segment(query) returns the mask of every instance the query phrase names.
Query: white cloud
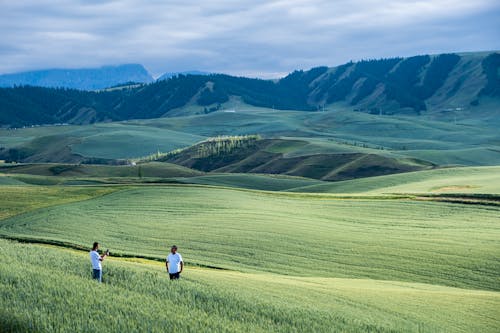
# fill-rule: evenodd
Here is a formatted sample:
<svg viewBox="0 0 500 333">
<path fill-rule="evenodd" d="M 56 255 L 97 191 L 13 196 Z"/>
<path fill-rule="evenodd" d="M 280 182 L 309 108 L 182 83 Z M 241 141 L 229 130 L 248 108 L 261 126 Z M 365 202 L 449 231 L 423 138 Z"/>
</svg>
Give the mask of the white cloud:
<svg viewBox="0 0 500 333">
<path fill-rule="evenodd" d="M 198 69 L 208 71 L 221 71 L 267 77 L 299 68 L 306 68 L 318 65 L 334 65 L 352 59 L 418 54 L 432 52 L 448 52 L 474 48 L 485 49 L 498 47 L 498 38 L 500 5 L 496 1 L 482 0 L 469 1 L 445 0 L 404 1 L 400 0 L 377 1 L 371 0 L 307 0 L 243 1 L 221 0 L 203 2 L 191 0 L 115 1 L 27 0 L 16 2 L 0 1 L 0 28 L 3 34 L 0 40 L 1 72 L 52 67 L 77 67 L 136 62 L 141 63 L 157 75 L 162 72 Z M 469 37 L 480 34 L 476 40 Z"/>
</svg>

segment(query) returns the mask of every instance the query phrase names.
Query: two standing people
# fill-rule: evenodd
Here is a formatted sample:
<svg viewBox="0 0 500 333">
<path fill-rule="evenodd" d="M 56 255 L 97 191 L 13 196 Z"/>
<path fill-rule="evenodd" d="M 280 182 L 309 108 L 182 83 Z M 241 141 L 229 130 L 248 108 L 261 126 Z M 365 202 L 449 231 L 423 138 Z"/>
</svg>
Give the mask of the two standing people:
<svg viewBox="0 0 500 333">
<path fill-rule="evenodd" d="M 180 279 L 180 273 L 182 273 L 184 265 L 182 257 L 180 253 L 177 253 L 177 246 L 173 245 L 171 248 L 171 253 L 167 256 L 166 261 L 166 268 L 169 274 L 170 280 Z M 99 247 L 99 243 L 94 241 L 92 249 L 90 252 L 90 258 L 92 265 L 93 270 L 92 273 L 92 278 L 98 280 L 98 282 L 102 282 L 102 262 L 109 254 L 109 249 L 101 256 L 98 251 Z"/>
</svg>

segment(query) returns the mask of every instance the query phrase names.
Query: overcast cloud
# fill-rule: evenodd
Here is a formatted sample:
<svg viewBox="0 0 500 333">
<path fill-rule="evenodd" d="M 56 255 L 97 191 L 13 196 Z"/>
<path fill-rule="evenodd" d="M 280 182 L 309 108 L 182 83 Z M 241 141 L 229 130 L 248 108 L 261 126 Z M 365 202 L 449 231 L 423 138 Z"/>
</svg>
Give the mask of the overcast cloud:
<svg viewBox="0 0 500 333">
<path fill-rule="evenodd" d="M 459 1 L 455 0 L 387 1 L 363 0 L 276 0 L 268 1 L 254 0 L 236 1 L 224 0 L 206 1 L 130 0 L 120 1 L 22 0 L 16 1 L 0 0 L 0 58 L 0 73 L 49 68 L 75 68 L 128 63 L 142 63 L 155 77 L 166 72 L 198 70 L 256 77 L 277 77 L 296 69 L 306 69 L 320 65 L 335 66 L 351 60 L 446 52 L 492 50 L 500 50 L 500 2 L 496 0 Z"/>
</svg>

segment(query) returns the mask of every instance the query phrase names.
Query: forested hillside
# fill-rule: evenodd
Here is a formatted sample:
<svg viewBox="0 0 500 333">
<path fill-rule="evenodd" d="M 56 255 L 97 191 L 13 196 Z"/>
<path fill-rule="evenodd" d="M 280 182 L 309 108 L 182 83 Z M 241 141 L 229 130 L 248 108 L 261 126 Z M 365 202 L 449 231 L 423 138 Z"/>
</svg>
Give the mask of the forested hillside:
<svg viewBox="0 0 500 333">
<path fill-rule="evenodd" d="M 206 113 L 223 109 L 226 103 L 236 97 L 247 105 L 285 110 L 317 111 L 333 105 L 360 111 L 381 114 L 420 114 L 427 111 L 444 111 L 452 109 L 473 109 L 486 100 L 500 103 L 500 52 L 489 53 L 445 54 L 434 56 L 424 55 L 407 58 L 397 58 L 352 62 L 333 68 L 319 67 L 306 71 L 296 71 L 277 81 L 235 77 L 221 74 L 201 75 L 181 75 L 149 84 L 96 92 L 67 89 L 54 89 L 26 86 L 0 89 L 0 125 L 14 127 L 37 124 L 66 123 L 80 124 L 107 121 L 153 118 L 168 116 L 174 111 L 189 105 L 191 113 Z"/>
</svg>

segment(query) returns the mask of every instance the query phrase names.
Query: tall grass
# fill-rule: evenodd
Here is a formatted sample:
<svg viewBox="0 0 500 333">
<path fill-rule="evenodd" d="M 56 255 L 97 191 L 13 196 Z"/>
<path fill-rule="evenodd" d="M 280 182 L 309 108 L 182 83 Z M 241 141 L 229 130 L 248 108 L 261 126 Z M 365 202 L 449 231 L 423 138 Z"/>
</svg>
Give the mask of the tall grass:
<svg viewBox="0 0 500 333">
<path fill-rule="evenodd" d="M 1 240 L 2 255 L 0 259 L 0 293 L 2 301 L 0 308 L 0 322 L 3 332 L 36 331 L 49 332 L 164 332 L 168 331 L 183 332 L 298 332 L 363 331 L 380 332 L 393 331 L 382 326 L 340 317 L 330 312 L 313 307 L 296 308 L 279 302 L 274 303 L 266 299 L 246 299 L 238 294 L 237 290 L 224 289 L 222 285 L 209 287 L 199 281 L 187 278 L 180 281 L 170 282 L 164 272 L 120 263 L 106 262 L 105 284 L 100 285 L 90 279 L 90 266 L 87 258 L 58 250 L 17 244 Z"/>
<path fill-rule="evenodd" d="M 429 283 L 460 287 L 498 290 L 500 266 L 496 259 L 500 254 L 500 227 L 499 223 L 500 207 L 495 207 L 401 200 L 347 199 L 301 194 L 282 194 L 190 186 L 164 186 L 126 189 L 90 200 L 37 210 L 13 217 L 0 223 L 0 234 L 15 237 L 87 246 L 97 239 L 117 253 L 162 258 L 169 244 L 176 243 L 184 250 L 190 263 L 246 271 L 257 271 L 306 276 L 327 277 L 367 278 Z"/>
<path fill-rule="evenodd" d="M 0 300 L 0 325 L 3 332 L 35 331 L 40 332 L 163 332 L 167 331 L 186 332 L 427 332 L 495 332 L 499 321 L 494 314 L 500 304 L 499 292 L 474 291 L 436 286 L 367 280 L 299 278 L 289 276 L 194 269 L 188 266 L 180 281 L 169 281 L 163 264 L 125 262 L 110 258 L 104 262 L 105 275 L 103 285 L 91 280 L 88 254 L 35 245 L 20 244 L 0 239 Z"/>
</svg>

